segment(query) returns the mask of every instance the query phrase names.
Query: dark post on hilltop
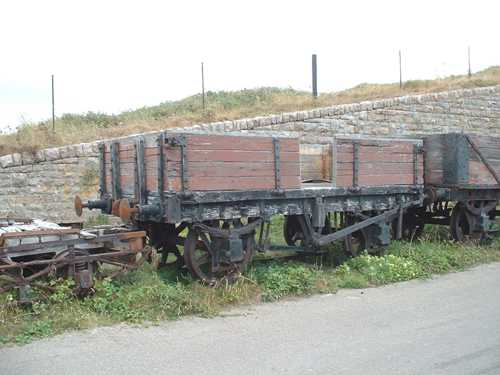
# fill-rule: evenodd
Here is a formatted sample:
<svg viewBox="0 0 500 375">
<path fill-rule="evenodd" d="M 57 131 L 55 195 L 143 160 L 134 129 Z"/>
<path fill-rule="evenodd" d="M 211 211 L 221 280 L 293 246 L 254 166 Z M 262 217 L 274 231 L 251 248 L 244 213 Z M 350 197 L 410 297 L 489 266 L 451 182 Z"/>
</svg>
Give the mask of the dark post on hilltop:
<svg viewBox="0 0 500 375">
<path fill-rule="evenodd" d="M 314 54 L 312 56 L 312 94 L 315 99 L 318 95 L 317 86 L 317 56 L 318 55 Z"/>
<path fill-rule="evenodd" d="M 54 75 L 51 75 L 51 90 L 52 96 L 51 94 L 52 100 L 52 129 L 54 133 L 55 131 L 55 114 L 54 95 Z"/>
<path fill-rule="evenodd" d="M 201 62 L 201 71 L 202 95 L 202 107 L 204 111 L 205 109 L 205 94 L 204 77 L 204 64 L 205 63 Z"/>
</svg>

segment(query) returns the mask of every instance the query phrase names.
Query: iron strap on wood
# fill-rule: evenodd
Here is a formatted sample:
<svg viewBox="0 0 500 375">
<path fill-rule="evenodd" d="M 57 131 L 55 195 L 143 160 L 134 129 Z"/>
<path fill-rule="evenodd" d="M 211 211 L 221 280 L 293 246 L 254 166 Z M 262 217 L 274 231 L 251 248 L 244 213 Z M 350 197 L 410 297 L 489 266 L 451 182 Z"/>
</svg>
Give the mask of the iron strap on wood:
<svg viewBox="0 0 500 375">
<path fill-rule="evenodd" d="M 465 134 L 464 135 L 470 145 L 476 153 L 482 162 L 487 168 L 488 170 L 493 176 L 498 184 L 500 184 L 500 179 L 495 170 L 484 156 L 480 150 L 475 144 L 472 140 L 469 135 Z"/>
<path fill-rule="evenodd" d="M 147 204 L 146 174 L 145 155 L 144 138 L 142 137 L 137 140 L 136 145 L 136 162 L 137 180 L 138 196 L 140 204 Z"/>
<path fill-rule="evenodd" d="M 414 144 L 413 147 L 413 184 L 416 185 L 418 184 L 418 156 L 419 148 L 417 144 Z"/>
<path fill-rule="evenodd" d="M 190 190 L 189 189 L 188 168 L 188 163 L 187 148 L 186 137 L 184 136 L 179 136 L 179 142 L 181 150 L 181 177 L 182 191 Z"/>
<path fill-rule="evenodd" d="M 110 144 L 111 161 L 112 169 L 111 173 L 112 191 L 112 195 L 113 199 L 118 200 L 116 199 L 121 199 L 122 196 L 120 178 L 120 146 L 119 142 L 114 142 Z"/>
<path fill-rule="evenodd" d="M 331 163 L 331 181 L 332 187 L 336 187 L 337 167 L 337 145 L 335 137 L 330 145 Z"/>
<path fill-rule="evenodd" d="M 353 186 L 358 188 L 359 184 L 359 154 L 360 144 L 357 142 L 353 142 Z"/>
<path fill-rule="evenodd" d="M 273 138 L 273 144 L 274 160 L 275 182 L 275 189 L 279 190 L 280 188 L 281 190 L 281 167 L 280 150 L 281 152 L 280 146 L 280 142 L 279 138 Z"/>
<path fill-rule="evenodd" d="M 165 179 L 164 173 L 166 166 L 164 149 L 165 143 L 165 139 L 166 133 L 162 133 L 158 136 L 158 140 L 157 140 L 159 152 L 158 153 L 157 170 L 157 174 L 158 178 L 157 185 L 158 194 L 160 199 L 160 203 L 163 207 L 164 203 Z"/>
<path fill-rule="evenodd" d="M 100 170 L 99 181 L 99 188 L 100 196 L 102 197 L 107 194 L 106 181 L 105 159 L 105 145 L 106 144 L 102 143 L 98 145 L 99 155 L 99 166 Z"/>
<path fill-rule="evenodd" d="M 134 199 L 135 199 L 139 202 L 140 202 L 140 198 L 139 177 L 138 169 L 137 156 L 137 143 L 138 142 L 134 143 L 134 155 L 133 153 L 134 160 L 133 164 L 134 170 L 133 174 L 134 178 Z"/>
</svg>

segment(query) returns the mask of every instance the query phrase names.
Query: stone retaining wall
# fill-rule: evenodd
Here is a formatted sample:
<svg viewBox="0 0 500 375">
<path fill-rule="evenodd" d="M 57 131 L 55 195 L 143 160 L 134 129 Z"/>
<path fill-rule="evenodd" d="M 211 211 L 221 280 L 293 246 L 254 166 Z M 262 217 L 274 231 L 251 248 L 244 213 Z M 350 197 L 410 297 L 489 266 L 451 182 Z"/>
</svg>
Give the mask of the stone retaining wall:
<svg viewBox="0 0 500 375">
<path fill-rule="evenodd" d="M 338 134 L 354 134 L 390 137 L 414 137 L 432 133 L 463 132 L 500 136 L 500 86 L 459 90 L 431 94 L 413 95 L 401 97 L 334 106 L 325 108 L 207 124 L 194 125 L 187 128 L 175 128 L 168 131 L 216 132 L 240 131 L 247 133 L 258 133 L 265 131 L 293 132 L 301 136 L 315 135 L 328 136 Z M 0 216 L 10 215 L 41 218 L 57 221 L 76 220 L 72 206 L 72 201 L 75 194 L 79 194 L 84 198 L 97 196 L 98 171 L 97 142 L 40 150 L 34 154 L 28 153 L 0 156 Z M 90 216 L 87 212 L 84 220 Z"/>
</svg>

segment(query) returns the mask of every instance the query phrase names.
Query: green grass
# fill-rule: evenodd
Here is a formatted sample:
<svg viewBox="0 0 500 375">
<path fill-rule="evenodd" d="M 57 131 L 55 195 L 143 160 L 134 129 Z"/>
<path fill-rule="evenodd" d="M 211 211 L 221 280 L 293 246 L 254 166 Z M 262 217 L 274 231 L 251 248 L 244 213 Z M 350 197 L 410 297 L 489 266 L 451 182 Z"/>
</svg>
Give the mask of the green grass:
<svg viewBox="0 0 500 375">
<path fill-rule="evenodd" d="M 168 101 L 154 106 L 144 107 L 114 115 L 90 112 L 83 114 L 63 114 L 55 119 L 56 132 L 53 134 L 51 121 L 47 120 L 36 123 L 25 123 L 12 134 L 0 134 L 0 155 L 18 152 L 35 152 L 39 149 L 116 137 L 137 133 L 186 126 L 194 124 L 228 120 L 285 112 L 303 110 L 340 104 L 385 98 L 417 93 L 437 92 L 455 89 L 490 86 L 500 84 L 500 66 L 495 66 L 473 74 L 471 78 L 464 76 L 453 76 L 431 80 L 406 81 L 401 89 L 399 83 L 383 84 L 362 84 L 347 90 L 322 94 L 316 99 L 312 98 L 310 92 L 296 90 L 289 88 L 266 87 L 229 92 L 223 91 L 207 93 L 207 108 L 203 109 L 201 103 L 201 95 L 194 95 L 178 101 Z M 91 181 L 94 176 L 90 173 L 86 178 Z"/>
<path fill-rule="evenodd" d="M 109 215 L 107 215 L 99 213 L 99 214 L 90 217 L 84 222 L 84 226 L 85 228 L 97 226 L 102 225 L 106 225 L 110 224 L 110 222 Z"/>
<path fill-rule="evenodd" d="M 0 295 L 0 344 L 27 343 L 34 339 L 55 335 L 68 330 L 83 329 L 123 322 L 135 324 L 153 324 L 187 315 L 212 316 L 231 306 L 249 304 L 264 301 L 274 301 L 289 297 L 310 295 L 320 293 L 332 293 L 341 288 L 361 288 L 420 278 L 427 278 L 432 275 L 463 270 L 469 267 L 485 262 L 500 261 L 500 241 L 496 240 L 488 246 L 480 247 L 473 244 L 459 244 L 444 240 L 436 240 L 441 231 L 431 230 L 427 238 L 413 243 L 393 242 L 382 256 L 363 255 L 349 259 L 339 254 L 340 246 L 334 246 L 325 256 L 307 257 L 299 261 L 285 258 L 273 259 L 258 258 L 237 283 L 220 285 L 214 288 L 205 286 L 193 280 L 185 273 L 178 273 L 174 267 L 157 270 L 147 263 L 137 271 L 126 274 L 112 280 L 106 279 L 97 282 L 94 295 L 81 300 L 72 295 L 72 281 L 50 280 L 47 285 L 56 288 L 53 293 L 39 293 L 34 304 L 30 307 L 17 306 L 13 293 Z M 277 217 L 273 223 L 271 234 L 275 240 L 281 239 L 281 218 Z"/>
</svg>

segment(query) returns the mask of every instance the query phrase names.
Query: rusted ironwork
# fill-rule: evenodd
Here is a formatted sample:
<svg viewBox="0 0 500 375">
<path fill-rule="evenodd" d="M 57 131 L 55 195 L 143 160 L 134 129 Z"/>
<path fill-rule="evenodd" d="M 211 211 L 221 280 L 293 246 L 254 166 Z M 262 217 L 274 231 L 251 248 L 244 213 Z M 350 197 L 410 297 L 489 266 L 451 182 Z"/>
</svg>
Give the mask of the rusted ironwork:
<svg viewBox="0 0 500 375">
<path fill-rule="evenodd" d="M 59 227 L 55 224 L 36 221 L 15 221 L 10 220 L 8 225 L 3 225 L 0 234 L 0 293 L 16 288 L 22 301 L 28 302 L 27 289 L 41 284 L 34 284 L 42 278 L 51 275 L 73 279 L 75 283 L 75 293 L 79 295 L 88 294 L 92 289 L 96 270 L 107 264 L 108 268 L 105 272 L 114 274 L 136 268 L 146 259 L 148 251 L 144 246 L 145 231 L 131 231 L 123 227 L 102 226 L 83 230 L 71 228 Z M 38 225 L 40 229 L 33 229 Z"/>
</svg>

